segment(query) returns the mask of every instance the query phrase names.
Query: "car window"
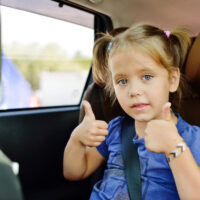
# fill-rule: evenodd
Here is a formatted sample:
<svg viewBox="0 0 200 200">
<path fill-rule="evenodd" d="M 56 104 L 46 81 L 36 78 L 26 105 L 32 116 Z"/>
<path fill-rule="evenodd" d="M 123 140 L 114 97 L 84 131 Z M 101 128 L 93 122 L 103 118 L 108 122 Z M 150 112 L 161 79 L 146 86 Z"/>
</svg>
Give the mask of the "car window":
<svg viewBox="0 0 200 200">
<path fill-rule="evenodd" d="M 65 5 L 61 8 L 57 5 L 56 9 L 60 9 L 49 16 L 45 13 L 35 12 L 30 12 L 26 10 L 5 6 L 1 6 L 1 83 L 0 109 L 30 108 L 53 106 L 74 105 L 79 104 L 91 64 L 92 53 L 92 49 L 94 41 L 94 15 Z M 69 15 L 64 14 L 67 11 Z"/>
</svg>

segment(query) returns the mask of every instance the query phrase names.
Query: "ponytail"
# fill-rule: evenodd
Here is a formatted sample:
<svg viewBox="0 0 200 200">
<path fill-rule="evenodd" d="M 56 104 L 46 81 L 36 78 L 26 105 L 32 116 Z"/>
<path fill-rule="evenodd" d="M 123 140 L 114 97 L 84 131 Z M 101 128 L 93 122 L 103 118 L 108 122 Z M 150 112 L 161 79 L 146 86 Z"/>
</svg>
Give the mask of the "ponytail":
<svg viewBox="0 0 200 200">
<path fill-rule="evenodd" d="M 173 64 L 175 67 L 179 67 L 180 71 L 183 72 L 183 66 L 185 62 L 187 54 L 191 44 L 191 40 L 189 34 L 188 34 L 186 29 L 182 28 L 177 28 L 173 30 L 172 31 L 170 37 L 170 43 L 171 51 L 170 51 L 173 57 Z M 170 99 L 172 102 L 175 110 L 178 111 L 180 107 L 181 100 L 183 95 L 183 92 L 189 92 L 190 89 L 186 78 L 181 72 L 179 87 L 176 93 L 170 95 Z"/>
<path fill-rule="evenodd" d="M 94 45 L 93 52 L 93 65 L 92 72 L 93 78 L 96 84 L 97 83 L 99 86 L 104 87 L 105 87 L 107 79 L 108 61 L 108 52 L 107 50 L 110 42 L 112 38 L 112 36 L 104 34 L 101 38 L 97 39 L 97 40 Z"/>
<path fill-rule="evenodd" d="M 187 30 L 183 28 L 177 28 L 172 30 L 169 38 L 171 42 L 171 45 L 170 45 L 172 49 L 171 49 L 172 51 L 171 52 L 173 56 L 174 64 L 173 62 L 174 66 L 175 66 L 179 67 L 182 72 L 182 70 L 183 65 L 184 65 L 188 50 L 191 44 L 191 40 L 188 33 L 187 34 Z"/>
</svg>

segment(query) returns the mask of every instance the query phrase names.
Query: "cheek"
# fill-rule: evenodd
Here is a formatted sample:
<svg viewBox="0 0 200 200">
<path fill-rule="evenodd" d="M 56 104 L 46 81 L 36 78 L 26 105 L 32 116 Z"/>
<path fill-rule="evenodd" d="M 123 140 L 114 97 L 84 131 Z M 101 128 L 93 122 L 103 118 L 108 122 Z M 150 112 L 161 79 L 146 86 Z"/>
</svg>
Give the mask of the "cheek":
<svg viewBox="0 0 200 200">
<path fill-rule="evenodd" d="M 114 87 L 115 94 L 117 99 L 120 104 L 120 105 L 124 104 L 124 103 L 126 100 L 126 95 L 124 94 L 124 90 L 119 89 L 119 87 L 115 86 Z"/>
<path fill-rule="evenodd" d="M 149 89 L 148 94 L 148 98 L 150 101 L 150 102 L 155 104 L 156 105 L 162 105 L 168 101 L 169 99 L 169 89 L 166 84 L 165 87 L 158 87 L 153 90 L 150 91 Z"/>
<path fill-rule="evenodd" d="M 120 92 L 118 87 L 115 85 L 114 84 L 114 89 L 116 97 L 118 100 L 118 102 L 120 98 L 121 100 L 121 96 L 122 96 Z"/>
<path fill-rule="evenodd" d="M 116 95 L 118 102 L 123 110 L 127 113 L 127 105 L 128 107 L 127 102 L 127 98 L 123 95 Z"/>
</svg>

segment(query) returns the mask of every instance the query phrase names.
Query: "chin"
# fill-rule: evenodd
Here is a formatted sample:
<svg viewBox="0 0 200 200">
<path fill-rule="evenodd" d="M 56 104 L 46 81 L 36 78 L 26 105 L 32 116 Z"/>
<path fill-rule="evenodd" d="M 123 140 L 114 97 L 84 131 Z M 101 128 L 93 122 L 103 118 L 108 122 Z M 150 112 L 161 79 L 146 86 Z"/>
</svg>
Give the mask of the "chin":
<svg viewBox="0 0 200 200">
<path fill-rule="evenodd" d="M 152 116 L 145 114 L 139 114 L 141 115 L 138 114 L 136 115 L 128 115 L 131 116 L 135 121 L 142 122 L 148 122 L 153 119 L 153 116 Z"/>
<path fill-rule="evenodd" d="M 135 118 L 135 121 L 141 122 L 145 122 L 145 123 L 150 121 L 152 119 L 146 118 Z"/>
</svg>

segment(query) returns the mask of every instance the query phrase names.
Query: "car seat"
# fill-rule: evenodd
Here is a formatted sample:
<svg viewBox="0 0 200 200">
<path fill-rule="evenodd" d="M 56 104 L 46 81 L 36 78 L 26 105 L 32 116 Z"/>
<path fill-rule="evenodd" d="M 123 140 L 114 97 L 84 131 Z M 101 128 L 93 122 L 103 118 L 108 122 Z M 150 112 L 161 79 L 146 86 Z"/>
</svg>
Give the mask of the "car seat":
<svg viewBox="0 0 200 200">
<path fill-rule="evenodd" d="M 0 199 L 3 200 L 23 200 L 23 196 L 20 182 L 17 176 L 15 175 L 11 166 L 11 162 L 12 163 L 6 155 L 0 150 Z"/>
<path fill-rule="evenodd" d="M 118 102 L 117 100 L 112 106 L 112 103 L 108 97 L 107 97 L 104 89 L 99 86 L 95 83 L 91 83 L 93 84 L 90 84 L 85 92 L 83 99 L 89 101 L 93 110 L 95 117 L 99 120 L 103 120 L 107 122 L 111 121 L 114 118 L 118 116 L 124 116 L 125 114 Z M 79 123 L 82 121 L 85 115 L 84 109 L 82 108 L 81 108 L 79 116 Z"/>
<path fill-rule="evenodd" d="M 200 110 L 200 34 L 198 34 L 196 38 L 193 38 L 192 45 L 188 53 L 188 55 L 185 64 L 183 73 L 187 79 L 188 80 L 189 88 L 185 88 L 187 89 L 183 92 L 183 94 L 179 109 L 178 111 L 185 120 L 190 124 L 200 126 L 200 116 L 199 118 Z"/>
</svg>

